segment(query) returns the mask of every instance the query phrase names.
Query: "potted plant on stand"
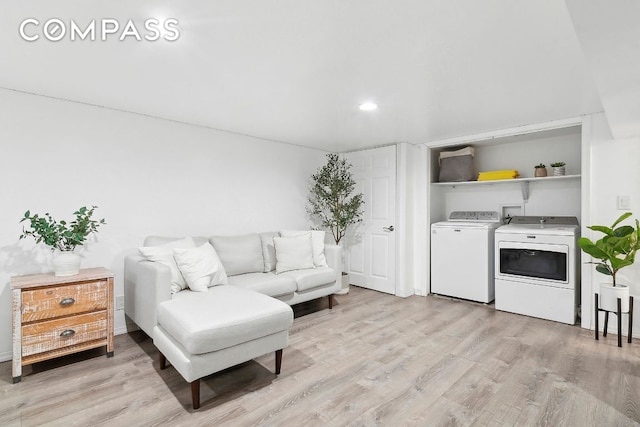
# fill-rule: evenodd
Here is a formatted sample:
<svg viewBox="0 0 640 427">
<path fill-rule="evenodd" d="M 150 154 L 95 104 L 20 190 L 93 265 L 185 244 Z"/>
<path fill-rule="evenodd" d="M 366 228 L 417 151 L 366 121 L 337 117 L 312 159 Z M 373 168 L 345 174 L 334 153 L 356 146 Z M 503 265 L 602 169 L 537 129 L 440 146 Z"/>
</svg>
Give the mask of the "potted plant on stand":
<svg viewBox="0 0 640 427">
<path fill-rule="evenodd" d="M 599 261 L 595 261 L 597 271 L 611 278 L 611 283 L 601 283 L 599 289 L 599 307 L 608 311 L 617 311 L 617 299 L 621 298 L 622 308 L 621 312 L 625 313 L 629 312 L 629 287 L 619 283 L 617 275 L 620 269 L 630 266 L 634 263 L 636 253 L 640 248 L 640 228 L 639 221 L 635 219 L 635 227 L 628 225 L 623 225 L 616 228 L 620 223 L 631 216 L 631 211 L 620 216 L 610 227 L 594 225 L 586 228 L 603 233 L 604 237 L 594 242 L 583 236 L 578 241 L 578 245 L 583 251 Z"/>
<path fill-rule="evenodd" d="M 55 254 L 53 260 L 54 272 L 56 276 L 66 276 L 78 274 L 80 266 L 80 257 L 73 252 L 77 246 L 82 245 L 90 234 L 96 232 L 101 225 L 106 223 L 104 219 L 96 220 L 92 218 L 96 205 L 90 208 L 82 207 L 73 213 L 75 219 L 69 223 L 63 220 L 57 222 L 48 212 L 42 216 L 26 211 L 20 222 L 28 222 L 28 228 L 24 227 L 20 239 L 31 236 L 39 243 L 43 243 L 51 247 Z"/>
<path fill-rule="evenodd" d="M 329 229 L 336 244 L 341 246 L 348 227 L 362 221 L 362 207 L 364 202 L 362 193 L 354 194 L 356 183 L 350 171 L 351 165 L 345 159 L 330 153 L 327 157 L 327 163 L 319 169 L 312 177 L 307 210 L 310 215 L 321 223 L 321 226 Z M 347 272 L 343 272 L 343 286 L 341 294 L 349 292 L 349 281 Z"/>
</svg>

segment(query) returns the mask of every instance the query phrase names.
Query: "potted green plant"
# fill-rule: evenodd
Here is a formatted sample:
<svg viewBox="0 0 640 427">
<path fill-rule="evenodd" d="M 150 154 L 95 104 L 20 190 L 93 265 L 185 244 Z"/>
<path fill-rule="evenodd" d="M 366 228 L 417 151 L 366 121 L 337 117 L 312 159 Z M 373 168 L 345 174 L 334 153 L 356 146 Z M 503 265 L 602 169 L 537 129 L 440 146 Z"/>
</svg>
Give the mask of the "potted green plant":
<svg viewBox="0 0 640 427">
<path fill-rule="evenodd" d="M 362 221 L 364 199 L 362 193 L 354 194 L 356 183 L 351 173 L 351 164 L 337 154 L 329 153 L 326 164 L 318 169 L 316 173 L 312 175 L 312 182 L 308 199 L 307 211 L 311 217 L 318 221 L 322 227 L 329 229 L 336 244 L 340 245 L 349 227 Z M 349 281 L 347 272 L 343 272 L 343 289 L 341 293 L 347 293 L 349 289 Z"/>
<path fill-rule="evenodd" d="M 566 163 L 561 161 L 562 162 L 555 162 L 551 163 L 551 167 L 553 168 L 553 176 L 564 176 L 566 172 L 565 167 Z"/>
<path fill-rule="evenodd" d="M 546 177 L 547 175 L 546 165 L 542 163 L 539 164 L 535 166 L 534 167 L 534 176 L 537 177 Z"/>
<path fill-rule="evenodd" d="M 617 297 L 622 299 L 622 312 L 629 312 L 629 287 L 619 283 L 617 274 L 622 268 L 630 266 L 634 263 L 636 253 L 640 248 L 640 226 L 639 221 L 635 219 L 635 228 L 630 225 L 617 226 L 623 221 L 632 216 L 632 212 L 626 212 L 617 219 L 610 227 L 595 225 L 586 227 L 592 230 L 600 232 L 605 235 L 595 242 L 585 237 L 581 237 L 578 241 L 579 247 L 586 253 L 598 260 L 593 262 L 596 266 L 596 271 L 611 278 L 611 283 L 601 283 L 599 289 L 599 304 L 601 308 L 610 311 L 617 311 Z"/>
<path fill-rule="evenodd" d="M 33 237 L 37 243 L 43 243 L 51 248 L 56 254 L 53 260 L 55 276 L 65 276 L 79 274 L 80 257 L 73 252 L 77 246 L 82 245 L 90 234 L 97 232 L 99 226 L 106 223 L 104 219 L 96 220 L 92 218 L 97 205 L 90 208 L 82 207 L 73 213 L 75 219 L 70 222 L 64 220 L 56 221 L 48 212 L 43 215 L 32 214 L 28 209 L 19 223 L 27 222 L 28 226 L 23 226 L 23 231 L 19 238 Z"/>
</svg>

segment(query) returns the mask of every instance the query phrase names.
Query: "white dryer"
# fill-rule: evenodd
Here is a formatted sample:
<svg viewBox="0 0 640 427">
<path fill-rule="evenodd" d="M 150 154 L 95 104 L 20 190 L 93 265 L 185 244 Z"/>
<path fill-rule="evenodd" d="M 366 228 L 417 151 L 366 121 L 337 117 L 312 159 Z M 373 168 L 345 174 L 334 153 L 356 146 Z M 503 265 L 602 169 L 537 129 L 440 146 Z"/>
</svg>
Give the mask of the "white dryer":
<svg viewBox="0 0 640 427">
<path fill-rule="evenodd" d="M 449 220 L 432 224 L 431 229 L 431 293 L 455 297 L 484 303 L 488 303 L 494 300 L 494 230 L 501 225 L 499 214 L 494 211 L 455 211 L 450 214 Z"/>
<path fill-rule="evenodd" d="M 577 241 L 580 236 L 580 229 L 576 217 L 517 216 L 512 218 L 509 224 L 499 228 L 495 234 L 495 273 L 496 309 L 574 325 L 576 319 L 580 302 L 580 252 Z"/>
</svg>

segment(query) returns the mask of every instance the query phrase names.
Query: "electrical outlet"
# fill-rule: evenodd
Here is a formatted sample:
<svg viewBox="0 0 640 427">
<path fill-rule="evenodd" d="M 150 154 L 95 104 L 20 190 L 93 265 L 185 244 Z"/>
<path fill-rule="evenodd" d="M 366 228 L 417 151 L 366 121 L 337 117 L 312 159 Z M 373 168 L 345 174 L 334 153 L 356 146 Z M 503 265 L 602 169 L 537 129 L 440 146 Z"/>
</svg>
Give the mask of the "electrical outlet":
<svg viewBox="0 0 640 427">
<path fill-rule="evenodd" d="M 619 195 L 618 197 L 617 195 L 617 209 L 620 210 L 626 210 L 630 209 L 630 196 L 626 195 L 622 196 L 623 195 Z"/>
<path fill-rule="evenodd" d="M 116 310 L 123 310 L 124 308 L 124 296 L 122 295 L 116 297 Z"/>
</svg>

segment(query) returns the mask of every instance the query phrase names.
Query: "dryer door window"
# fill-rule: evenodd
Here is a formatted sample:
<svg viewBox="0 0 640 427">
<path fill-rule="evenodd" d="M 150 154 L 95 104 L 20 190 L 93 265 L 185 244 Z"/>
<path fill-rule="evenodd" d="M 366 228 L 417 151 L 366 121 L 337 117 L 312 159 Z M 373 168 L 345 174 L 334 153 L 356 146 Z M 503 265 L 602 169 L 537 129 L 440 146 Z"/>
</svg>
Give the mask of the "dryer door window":
<svg viewBox="0 0 640 427">
<path fill-rule="evenodd" d="M 530 244 L 524 245 L 516 243 L 500 242 L 499 255 L 499 274 L 503 275 L 524 277 L 564 283 L 568 283 L 568 247 L 561 245 L 534 245 Z"/>
</svg>

